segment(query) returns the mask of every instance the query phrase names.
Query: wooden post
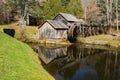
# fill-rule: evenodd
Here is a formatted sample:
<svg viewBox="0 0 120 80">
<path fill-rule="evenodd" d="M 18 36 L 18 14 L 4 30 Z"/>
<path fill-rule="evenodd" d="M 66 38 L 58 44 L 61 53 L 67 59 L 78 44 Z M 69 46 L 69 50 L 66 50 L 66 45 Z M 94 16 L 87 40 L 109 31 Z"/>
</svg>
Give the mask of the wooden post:
<svg viewBox="0 0 120 80">
<path fill-rule="evenodd" d="M 81 35 L 81 24 L 80 26 L 80 37 Z"/>
</svg>

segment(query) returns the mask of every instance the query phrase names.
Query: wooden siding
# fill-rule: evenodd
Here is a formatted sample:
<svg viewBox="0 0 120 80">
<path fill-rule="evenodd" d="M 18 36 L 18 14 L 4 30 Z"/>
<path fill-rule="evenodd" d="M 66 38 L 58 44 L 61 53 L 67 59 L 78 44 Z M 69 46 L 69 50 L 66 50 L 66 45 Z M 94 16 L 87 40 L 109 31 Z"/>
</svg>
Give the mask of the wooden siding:
<svg viewBox="0 0 120 80">
<path fill-rule="evenodd" d="M 43 38 L 52 39 L 67 39 L 67 30 L 57 30 L 52 27 L 48 22 L 47 22 L 43 24 L 43 27 L 42 25 L 40 29 L 39 27 L 39 39 L 45 39 Z"/>
</svg>

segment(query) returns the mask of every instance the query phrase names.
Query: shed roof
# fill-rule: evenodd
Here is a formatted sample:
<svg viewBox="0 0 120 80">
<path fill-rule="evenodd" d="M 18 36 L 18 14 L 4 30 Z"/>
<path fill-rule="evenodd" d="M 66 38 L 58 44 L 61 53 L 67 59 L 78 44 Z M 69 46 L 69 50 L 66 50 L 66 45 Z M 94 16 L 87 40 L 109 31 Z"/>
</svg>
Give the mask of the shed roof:
<svg viewBox="0 0 120 80">
<path fill-rule="evenodd" d="M 69 27 L 60 21 L 52 20 L 48 20 L 45 22 L 48 22 L 54 29 L 59 30 L 67 30 Z M 40 28 L 42 25 L 39 27 Z"/>
<path fill-rule="evenodd" d="M 59 15 L 62 15 L 67 21 L 71 21 L 74 22 L 79 21 L 76 17 L 71 14 L 63 13 L 59 13 L 56 17 Z"/>
<path fill-rule="evenodd" d="M 87 22 L 82 19 L 77 19 L 79 20 L 78 23 L 85 25 L 89 25 Z"/>
<path fill-rule="evenodd" d="M 48 24 L 50 24 L 56 29 L 69 29 L 67 28 L 69 27 L 60 21 L 52 20 L 48 20 L 46 21 L 50 23 Z"/>
</svg>

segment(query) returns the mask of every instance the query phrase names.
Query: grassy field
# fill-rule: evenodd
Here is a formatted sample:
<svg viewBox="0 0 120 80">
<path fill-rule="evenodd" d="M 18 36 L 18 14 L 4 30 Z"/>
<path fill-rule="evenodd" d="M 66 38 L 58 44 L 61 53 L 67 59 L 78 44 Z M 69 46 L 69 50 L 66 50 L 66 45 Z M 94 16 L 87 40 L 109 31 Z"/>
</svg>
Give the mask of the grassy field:
<svg viewBox="0 0 120 80">
<path fill-rule="evenodd" d="M 27 26 L 25 31 L 24 34 L 21 34 L 22 30 L 19 26 L 14 26 L 13 24 L 11 25 L 0 25 L 0 31 L 3 32 L 3 28 L 14 29 L 15 29 L 16 34 L 15 32 L 15 38 L 21 41 L 28 43 L 51 43 L 65 45 L 70 45 L 70 42 L 67 40 L 52 40 L 54 39 L 50 40 L 47 39 L 43 40 L 39 40 L 38 37 L 38 27 L 36 26 Z"/>
<path fill-rule="evenodd" d="M 12 38 L 9 36 L 1 32 L 0 33 L 0 80 L 53 80 L 53 76 L 52 78 L 51 75 L 45 71 L 41 65 L 40 60 L 39 62 L 38 57 L 36 53 L 27 45 L 13 38 Z"/>
<path fill-rule="evenodd" d="M 95 36 L 92 36 L 84 38 L 79 37 L 78 36 L 77 41 L 82 43 L 89 44 L 101 45 L 105 45 L 118 48 L 119 46 L 120 48 L 120 41 L 119 40 L 115 40 L 115 38 L 111 35 L 99 35 Z"/>
<path fill-rule="evenodd" d="M 15 38 L 17 38 L 19 40 L 26 42 L 37 42 L 38 40 L 38 31 L 37 26 L 26 26 L 26 31 L 25 29 L 24 33 L 21 34 L 22 30 L 20 26 L 16 26 L 16 24 L 10 24 L 8 25 L 0 25 L 0 33 L 1 31 L 2 33 L 4 28 L 11 29 L 15 29 Z"/>
</svg>

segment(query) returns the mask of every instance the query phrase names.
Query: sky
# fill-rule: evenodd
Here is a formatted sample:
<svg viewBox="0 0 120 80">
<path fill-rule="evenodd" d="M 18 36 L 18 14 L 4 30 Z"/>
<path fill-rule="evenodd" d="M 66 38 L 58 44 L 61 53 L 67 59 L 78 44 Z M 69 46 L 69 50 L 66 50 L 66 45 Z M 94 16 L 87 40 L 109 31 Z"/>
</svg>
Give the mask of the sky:
<svg viewBox="0 0 120 80">
<path fill-rule="evenodd" d="M 90 1 L 92 0 L 81 0 L 83 7 L 84 8 L 86 7 L 84 6 L 90 5 Z"/>
</svg>

